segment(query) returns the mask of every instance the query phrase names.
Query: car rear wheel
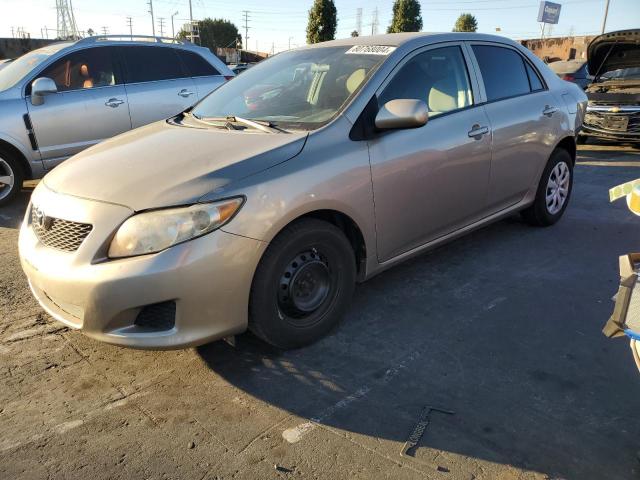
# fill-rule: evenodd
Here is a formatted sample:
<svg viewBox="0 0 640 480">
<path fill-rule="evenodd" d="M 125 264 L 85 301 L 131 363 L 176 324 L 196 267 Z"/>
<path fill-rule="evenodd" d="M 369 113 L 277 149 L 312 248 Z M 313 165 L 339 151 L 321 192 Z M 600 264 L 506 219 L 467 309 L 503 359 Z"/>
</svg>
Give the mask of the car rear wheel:
<svg viewBox="0 0 640 480">
<path fill-rule="evenodd" d="M 275 238 L 263 256 L 255 274 L 251 290 L 249 308 L 249 328 L 256 335 L 271 345 L 284 349 L 297 348 L 313 342 L 325 335 L 337 324 L 347 309 L 355 286 L 356 264 L 354 253 L 350 243 L 342 231 L 330 223 L 315 219 L 303 219 L 289 226 Z"/>
<path fill-rule="evenodd" d="M 557 149 L 553 153 L 542 175 L 533 204 L 521 213 L 528 223 L 537 226 L 549 226 L 555 224 L 562 216 L 568 205 L 572 190 L 573 182 L 573 161 L 571 156 L 565 149 Z"/>
<path fill-rule="evenodd" d="M 14 156 L 4 150 L 0 149 L 0 206 L 4 205 L 9 203 L 21 189 L 24 178 L 23 170 Z"/>
</svg>

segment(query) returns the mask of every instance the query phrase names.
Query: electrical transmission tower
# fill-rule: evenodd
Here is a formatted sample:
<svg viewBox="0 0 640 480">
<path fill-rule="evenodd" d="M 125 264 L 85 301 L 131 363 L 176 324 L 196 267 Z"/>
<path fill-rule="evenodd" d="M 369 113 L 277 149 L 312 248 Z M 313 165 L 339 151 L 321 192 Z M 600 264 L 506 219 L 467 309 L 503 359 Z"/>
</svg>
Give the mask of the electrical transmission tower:
<svg viewBox="0 0 640 480">
<path fill-rule="evenodd" d="M 127 17 L 127 26 L 129 27 L 130 33 L 131 39 L 132 37 L 132 17 L 128 16 Z"/>
<path fill-rule="evenodd" d="M 378 34 L 378 22 L 379 24 L 378 15 L 378 8 L 376 7 L 373 12 L 372 17 L 371 34 L 374 35 Z"/>
<path fill-rule="evenodd" d="M 108 27 L 104 26 L 101 27 L 102 33 L 104 36 L 108 35 Z"/>
<path fill-rule="evenodd" d="M 57 24 L 57 37 L 61 39 L 79 38 L 80 37 L 73 11 L 71 0 L 56 0 Z"/>
<path fill-rule="evenodd" d="M 356 30 L 359 36 L 363 35 L 362 34 L 362 17 L 363 9 L 361 8 L 357 8 L 356 19 Z"/>
<path fill-rule="evenodd" d="M 243 13 L 244 26 L 245 32 L 245 36 L 243 44 L 244 44 L 244 48 L 247 50 L 249 49 L 248 38 L 249 40 L 248 32 L 249 28 L 248 23 L 250 19 L 249 14 L 251 13 L 247 10 L 244 10 Z"/>
</svg>

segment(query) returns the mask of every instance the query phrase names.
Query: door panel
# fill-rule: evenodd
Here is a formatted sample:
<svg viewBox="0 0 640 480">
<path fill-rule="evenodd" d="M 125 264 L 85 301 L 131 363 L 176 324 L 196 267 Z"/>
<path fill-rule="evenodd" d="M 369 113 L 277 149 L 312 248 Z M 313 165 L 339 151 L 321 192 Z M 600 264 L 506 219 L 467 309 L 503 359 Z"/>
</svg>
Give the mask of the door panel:
<svg viewBox="0 0 640 480">
<path fill-rule="evenodd" d="M 477 85 L 472 84 L 463 50 L 457 43 L 425 49 L 403 61 L 377 98 L 380 106 L 391 100 L 405 98 L 424 101 L 429 109 L 429 122 L 421 128 L 383 132 L 369 141 L 372 178 L 373 183 L 379 260 L 384 261 L 465 226 L 484 216 L 491 162 L 490 133 L 488 118 L 482 106 L 473 106 Z"/>
<path fill-rule="evenodd" d="M 40 152 L 46 168 L 50 168 L 66 158 L 101 141 L 131 129 L 126 91 L 122 85 L 116 86 L 60 92 L 46 96 L 43 105 L 33 106 L 28 97 L 27 104 Z M 106 103 L 113 105 L 108 107 Z"/>
<path fill-rule="evenodd" d="M 422 128 L 388 133 L 370 142 L 370 153 L 376 214 L 379 260 L 384 261 L 458 229 L 481 218 L 485 209 L 491 158 L 490 147 L 490 135 L 483 135 L 479 139 L 469 138 L 468 133 L 474 125 L 488 126 L 488 120 L 482 106 L 433 119 Z"/>
<path fill-rule="evenodd" d="M 223 76 L 211 76 L 209 77 L 199 77 L 193 78 L 196 88 L 198 96 L 199 101 L 226 82 Z"/>
<path fill-rule="evenodd" d="M 543 91 L 485 105 L 490 120 L 493 133 L 493 152 L 489 196 L 489 208 L 496 211 L 506 208 L 520 201 L 531 188 L 536 186 L 537 176 L 548 160 L 556 140 L 558 129 L 556 120 L 559 114 L 549 117 L 543 114 L 547 105 L 552 106 L 557 103 L 549 92 Z"/>
<path fill-rule="evenodd" d="M 197 102 L 196 88 L 192 79 L 188 78 L 165 80 L 125 85 L 128 96 L 132 127 L 134 128 L 174 116 Z"/>
</svg>

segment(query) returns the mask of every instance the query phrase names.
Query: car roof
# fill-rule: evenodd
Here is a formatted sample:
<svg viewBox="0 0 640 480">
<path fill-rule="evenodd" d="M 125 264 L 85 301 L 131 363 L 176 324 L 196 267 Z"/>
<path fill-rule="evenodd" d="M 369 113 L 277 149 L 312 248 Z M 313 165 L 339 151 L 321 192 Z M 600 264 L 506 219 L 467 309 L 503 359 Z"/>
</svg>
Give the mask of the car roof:
<svg viewBox="0 0 640 480">
<path fill-rule="evenodd" d="M 505 37 L 495 35 L 464 32 L 407 32 L 403 33 L 384 34 L 367 36 L 351 37 L 314 44 L 301 48 L 333 47 L 331 46 L 379 45 L 400 47 L 409 43 L 421 43 L 426 44 L 450 41 L 484 41 L 504 43 L 512 45 L 517 45 L 517 43 Z"/>
</svg>

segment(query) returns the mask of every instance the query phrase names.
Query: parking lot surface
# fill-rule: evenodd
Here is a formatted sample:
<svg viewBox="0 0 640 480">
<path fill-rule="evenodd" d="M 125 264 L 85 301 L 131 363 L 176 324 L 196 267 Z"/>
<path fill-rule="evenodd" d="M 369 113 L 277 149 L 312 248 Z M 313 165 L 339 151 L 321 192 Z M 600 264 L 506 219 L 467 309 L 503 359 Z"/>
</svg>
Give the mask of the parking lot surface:
<svg viewBox="0 0 640 480">
<path fill-rule="evenodd" d="M 239 336 L 236 348 L 222 342 L 184 351 L 144 352 L 103 345 L 63 326 L 43 313 L 31 295 L 17 256 L 18 229 L 30 194 L 26 190 L 15 205 L 0 209 L 0 479 L 69 479 L 362 478 L 509 479 L 639 479 L 640 421 L 640 379 L 625 339 L 607 340 L 600 332 L 611 311 L 617 284 L 617 256 L 640 249 L 640 220 L 628 211 L 624 202 L 608 203 L 608 188 L 640 176 L 640 151 L 628 147 L 584 146 L 579 153 L 572 201 L 563 219 L 554 228 L 530 228 L 517 217 L 504 220 L 382 274 L 357 288 L 351 310 L 334 333 L 311 347 L 284 353 L 268 348 L 250 335 Z M 409 439 L 419 442 L 406 456 L 400 454 Z"/>
</svg>

